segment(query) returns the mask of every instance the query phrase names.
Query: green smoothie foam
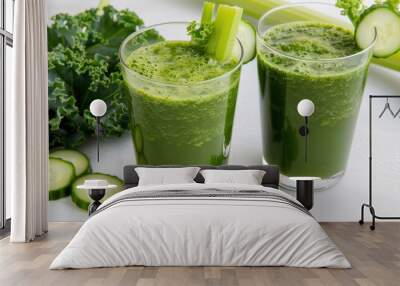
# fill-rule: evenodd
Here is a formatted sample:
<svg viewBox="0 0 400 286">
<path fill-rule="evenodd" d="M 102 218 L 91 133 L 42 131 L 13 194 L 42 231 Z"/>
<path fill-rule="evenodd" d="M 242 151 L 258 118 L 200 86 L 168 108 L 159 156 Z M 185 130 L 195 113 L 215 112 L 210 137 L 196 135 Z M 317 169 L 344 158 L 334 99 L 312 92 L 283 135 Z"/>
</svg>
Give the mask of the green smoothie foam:
<svg viewBox="0 0 400 286">
<path fill-rule="evenodd" d="M 351 145 L 353 134 L 365 83 L 368 63 L 360 65 L 355 64 L 351 66 L 344 60 L 329 60 L 353 55 L 359 51 L 355 43 L 353 33 L 335 25 L 315 22 L 292 22 L 271 27 L 264 35 L 264 41 L 270 48 L 258 53 L 258 68 L 261 91 L 261 107 L 264 155 L 264 159 L 270 164 L 275 164 L 279 165 L 283 174 L 287 176 L 315 176 L 323 178 L 328 178 L 344 171 Z M 315 112 L 310 119 L 309 126 L 310 130 L 308 156 L 307 163 L 304 158 L 305 140 L 299 133 L 298 128 L 304 124 L 304 119 L 296 111 L 297 104 L 303 99 L 311 99 L 315 105 Z M 326 61 L 314 61 L 323 59 Z"/>
<path fill-rule="evenodd" d="M 240 71 L 236 67 L 238 63 L 234 60 L 218 63 L 197 46 L 185 41 L 164 41 L 135 49 L 127 59 L 127 64 L 134 73 L 125 76 L 126 85 L 129 91 L 128 96 L 132 132 L 137 158 L 139 164 L 212 164 L 217 165 L 225 163 L 229 151 Z"/>
<path fill-rule="evenodd" d="M 201 48 L 189 42 L 181 41 L 168 41 L 161 42 L 140 48 L 134 51 L 128 59 L 128 64 L 131 69 L 144 76 L 150 79 L 175 84 L 186 84 L 199 82 L 215 78 L 231 70 L 236 66 L 237 62 L 233 60 L 221 63 L 212 58 Z"/>
</svg>

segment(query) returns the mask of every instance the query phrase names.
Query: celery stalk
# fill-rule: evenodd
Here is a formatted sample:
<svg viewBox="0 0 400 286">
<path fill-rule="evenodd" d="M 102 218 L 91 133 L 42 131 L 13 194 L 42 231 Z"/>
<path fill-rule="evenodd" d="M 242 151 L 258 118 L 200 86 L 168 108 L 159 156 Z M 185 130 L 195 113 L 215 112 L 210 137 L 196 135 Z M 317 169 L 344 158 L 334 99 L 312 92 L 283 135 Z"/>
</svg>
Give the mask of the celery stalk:
<svg viewBox="0 0 400 286">
<path fill-rule="evenodd" d="M 283 0 L 213 0 L 214 2 L 223 4 L 234 5 L 238 6 L 243 8 L 245 15 L 253 18 L 258 19 L 266 12 L 272 9 L 283 5 L 290 4 L 290 2 Z M 319 15 L 315 12 L 309 9 L 299 7 L 291 9 L 291 11 L 286 13 L 285 17 L 276 18 L 277 23 L 286 19 L 301 21 L 310 21 L 308 20 L 319 21 L 317 20 L 325 21 L 329 20 L 329 22 L 333 24 L 337 24 L 343 26 L 348 26 L 349 29 L 352 26 L 333 17 Z M 281 16 L 284 14 L 279 14 Z"/>
<path fill-rule="evenodd" d="M 203 5 L 203 9 L 201 21 L 201 24 L 210 24 L 213 20 L 213 16 L 215 5 L 214 3 L 205 1 Z"/>
<path fill-rule="evenodd" d="M 219 61 L 224 61 L 230 58 L 232 54 L 234 45 L 236 38 L 243 11 L 243 9 L 239 7 L 235 6 L 223 5 L 224 4 L 218 6 L 217 15 L 214 24 L 214 30 L 208 45 L 208 52 L 214 55 L 215 59 Z"/>
<path fill-rule="evenodd" d="M 103 11 L 104 7 L 108 6 L 109 4 L 110 6 L 109 1 L 110 0 L 100 0 L 98 5 L 97 8 L 97 13 L 95 13 L 99 16 L 103 15 L 104 12 Z"/>
<path fill-rule="evenodd" d="M 373 58 L 372 61 L 374 63 L 397 71 L 400 71 L 400 52 L 397 52 L 397 53 L 387 58 Z"/>
<path fill-rule="evenodd" d="M 244 13 L 248 16 L 258 19 L 266 12 L 271 9 L 281 5 L 284 5 L 290 3 L 285 0 L 213 0 L 214 2 L 222 4 L 234 5 L 242 7 L 244 9 Z"/>
<path fill-rule="evenodd" d="M 289 2 L 285 0 L 213 0 L 214 2 L 222 4 L 235 5 L 242 7 L 244 9 L 244 13 L 248 16 L 258 19 L 266 12 L 271 9 L 282 5 L 289 4 Z M 373 58 L 371 62 L 400 72 L 400 52 L 387 58 Z M 307 9 L 301 9 L 304 11 L 302 13 L 292 13 L 287 15 L 287 19 L 293 19 L 294 16 L 300 20 L 312 20 L 316 21 L 328 18 L 327 17 L 323 17 L 316 12 L 309 11 L 305 11 Z"/>
</svg>

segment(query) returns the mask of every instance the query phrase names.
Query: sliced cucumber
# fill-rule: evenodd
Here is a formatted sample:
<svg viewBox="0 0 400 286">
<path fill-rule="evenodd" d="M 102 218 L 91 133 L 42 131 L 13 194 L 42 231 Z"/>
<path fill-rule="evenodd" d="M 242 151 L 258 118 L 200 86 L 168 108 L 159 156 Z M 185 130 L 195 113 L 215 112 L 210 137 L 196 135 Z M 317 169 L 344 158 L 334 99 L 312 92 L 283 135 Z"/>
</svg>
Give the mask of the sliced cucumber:
<svg viewBox="0 0 400 286">
<path fill-rule="evenodd" d="M 50 153 L 50 157 L 62 159 L 71 163 L 74 165 L 76 173 L 75 176 L 78 177 L 88 172 L 89 170 L 90 165 L 88 157 L 84 154 L 76 150 L 68 149 L 59 149 L 61 150 L 57 150 Z"/>
<path fill-rule="evenodd" d="M 75 177 L 75 170 L 74 166 L 70 162 L 57 158 L 49 158 L 49 200 L 56 200 L 62 197 L 68 196 L 70 192 L 70 186 L 73 181 Z"/>
<path fill-rule="evenodd" d="M 361 49 L 365 49 L 373 42 L 375 35 L 375 28 L 377 33 L 377 37 L 376 42 L 373 48 L 373 55 L 376 57 L 387 57 L 395 53 L 400 50 L 400 15 L 391 7 L 384 4 L 376 4 L 365 10 L 360 17 L 359 21 L 357 22 L 355 34 L 355 39 L 357 44 Z"/>
<path fill-rule="evenodd" d="M 252 24 L 245 20 L 241 20 L 238 31 L 237 37 L 242 45 L 243 51 L 243 64 L 245 64 L 251 61 L 255 58 L 256 54 L 256 32 L 254 27 Z M 233 53 L 234 56 L 238 58 L 240 57 L 241 51 L 240 46 L 238 42 L 236 42 Z"/>
<path fill-rule="evenodd" d="M 118 188 L 107 190 L 105 195 L 101 202 L 110 197 L 114 194 L 122 190 L 123 181 L 117 177 L 106 174 L 97 173 L 90 174 L 84 175 L 78 178 L 72 183 L 71 190 L 71 197 L 73 202 L 80 208 L 87 211 L 89 205 L 92 201 L 88 194 L 88 191 L 83 189 L 78 189 L 77 186 L 84 184 L 84 180 L 91 180 L 95 179 L 106 180 L 110 184 L 117 185 Z"/>
</svg>

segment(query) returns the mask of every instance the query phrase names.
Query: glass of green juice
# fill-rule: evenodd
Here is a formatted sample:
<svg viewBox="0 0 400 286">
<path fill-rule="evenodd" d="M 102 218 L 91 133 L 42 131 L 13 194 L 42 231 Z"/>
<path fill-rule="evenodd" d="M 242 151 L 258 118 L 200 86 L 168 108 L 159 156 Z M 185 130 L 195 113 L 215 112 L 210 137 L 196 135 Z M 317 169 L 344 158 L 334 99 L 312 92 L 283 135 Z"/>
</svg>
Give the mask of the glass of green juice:
<svg viewBox="0 0 400 286">
<path fill-rule="evenodd" d="M 239 40 L 237 45 L 240 51 L 234 58 L 223 63 L 218 62 L 209 56 L 203 48 L 191 42 L 186 29 L 189 23 L 185 22 L 170 22 L 151 26 L 133 33 L 124 40 L 120 49 L 120 55 L 130 120 L 130 126 L 137 160 L 137 164 L 180 164 L 184 165 L 201 164 L 220 165 L 226 163 L 229 155 L 236 101 L 239 84 L 243 50 Z M 158 33 L 159 37 L 149 37 L 149 34 Z"/>
<path fill-rule="evenodd" d="M 299 3 L 281 6 L 269 11 L 260 19 L 257 29 L 257 59 L 260 88 L 260 102 L 262 129 L 263 161 L 267 164 L 279 165 L 281 174 L 281 186 L 286 189 L 294 190 L 296 182 L 289 177 L 318 177 L 322 179 L 315 182 L 315 189 L 326 189 L 338 182 L 345 172 L 362 97 L 375 39 L 364 51 L 359 49 L 354 40 L 352 23 L 335 6 L 325 3 Z M 297 104 L 304 99 L 309 99 L 314 103 L 315 111 L 308 119 L 308 137 L 300 133 L 300 129 L 305 123 L 305 119 L 297 111 Z"/>
</svg>

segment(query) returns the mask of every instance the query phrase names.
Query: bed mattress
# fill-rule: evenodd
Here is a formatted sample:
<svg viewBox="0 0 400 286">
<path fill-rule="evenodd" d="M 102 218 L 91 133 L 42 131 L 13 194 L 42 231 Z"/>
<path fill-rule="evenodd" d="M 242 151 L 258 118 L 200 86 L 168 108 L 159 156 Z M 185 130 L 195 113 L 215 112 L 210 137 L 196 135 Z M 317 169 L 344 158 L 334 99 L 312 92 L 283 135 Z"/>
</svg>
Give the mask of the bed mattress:
<svg viewBox="0 0 400 286">
<path fill-rule="evenodd" d="M 139 265 L 150 266 L 279 266 L 349 268 L 350 264 L 344 256 L 308 211 L 292 197 L 276 189 L 260 186 L 232 184 L 194 184 L 183 184 L 135 187 L 121 192 L 109 198 L 99 208 L 84 224 L 72 240 L 51 264 L 50 269 L 110 267 Z"/>
</svg>

